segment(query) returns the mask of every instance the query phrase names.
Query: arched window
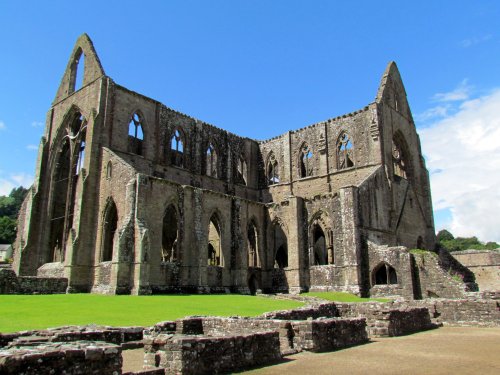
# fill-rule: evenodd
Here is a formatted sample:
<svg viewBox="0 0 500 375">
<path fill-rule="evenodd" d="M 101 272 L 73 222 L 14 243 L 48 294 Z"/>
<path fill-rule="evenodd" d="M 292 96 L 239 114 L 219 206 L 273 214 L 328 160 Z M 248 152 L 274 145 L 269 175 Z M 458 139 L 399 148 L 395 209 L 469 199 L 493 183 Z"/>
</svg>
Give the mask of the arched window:
<svg viewBox="0 0 500 375">
<path fill-rule="evenodd" d="M 69 88 L 68 93 L 70 94 L 82 88 L 84 83 L 85 59 L 85 56 L 81 48 L 79 48 L 76 53 L 72 62 L 70 70 L 70 75 Z"/>
<path fill-rule="evenodd" d="M 223 266 L 223 258 L 221 250 L 221 236 L 220 223 L 218 218 L 216 214 L 213 214 L 211 218 L 209 223 L 208 234 L 208 251 L 207 255 L 208 259 L 208 265 L 217 266 Z"/>
<path fill-rule="evenodd" d="M 252 222 L 248 228 L 247 234 L 248 246 L 248 267 L 260 267 L 260 263 L 259 259 L 258 248 L 257 231 L 255 226 Z"/>
<path fill-rule="evenodd" d="M 406 145 L 401 135 L 397 134 L 393 137 L 392 150 L 392 156 L 394 175 L 406 179 L 408 179 L 410 175 L 410 166 L 409 161 L 407 156 Z"/>
<path fill-rule="evenodd" d="M 337 169 L 344 169 L 349 168 L 354 166 L 353 159 L 353 147 L 352 143 L 349 138 L 348 134 L 346 132 L 342 132 L 338 139 L 337 146 Z"/>
<path fill-rule="evenodd" d="M 247 184 L 247 165 L 244 156 L 241 154 L 239 157 L 237 166 L 237 170 L 236 183 L 242 184 L 245 185 Z"/>
<path fill-rule="evenodd" d="M 111 261 L 113 257 L 113 251 L 115 234 L 117 229 L 118 220 L 118 216 L 116 206 L 114 202 L 111 199 L 107 204 L 104 215 L 102 239 L 101 254 L 101 262 Z"/>
<path fill-rule="evenodd" d="M 278 184 L 280 181 L 278 166 L 278 163 L 274 154 L 275 153 L 271 153 L 268 159 L 267 168 L 267 175 L 268 185 Z"/>
<path fill-rule="evenodd" d="M 216 151 L 213 145 L 209 143 L 209 145 L 206 152 L 206 175 L 209 176 L 217 178 L 218 176 L 218 156 Z"/>
<path fill-rule="evenodd" d="M 313 243 L 314 259 L 314 265 L 328 265 L 328 255 L 325 235 L 320 225 L 314 224 L 312 228 Z"/>
<path fill-rule="evenodd" d="M 84 129 L 81 134 L 77 143 L 78 153 L 78 158 L 76 168 L 76 175 L 80 174 L 80 171 L 83 167 L 84 159 L 85 155 L 86 141 L 86 130 Z"/>
<path fill-rule="evenodd" d="M 112 178 L 112 162 L 110 161 L 108 161 L 106 169 L 106 177 L 108 180 Z"/>
<path fill-rule="evenodd" d="M 178 128 L 176 128 L 171 138 L 170 146 L 171 148 L 171 164 L 183 168 L 184 166 L 184 137 L 182 131 Z"/>
<path fill-rule="evenodd" d="M 274 263 L 275 268 L 280 268 L 280 269 L 288 267 L 288 257 L 287 242 L 287 238 L 285 233 L 282 227 L 279 223 L 275 223 L 273 230 L 274 249 L 275 255 L 275 265 Z"/>
<path fill-rule="evenodd" d="M 166 210 L 164 216 L 163 220 L 162 235 L 162 262 L 174 262 L 179 260 L 178 245 L 178 224 L 177 211 L 173 205 L 169 205 Z"/>
<path fill-rule="evenodd" d="M 384 262 L 374 269 L 373 274 L 373 285 L 379 285 L 396 284 L 398 283 L 397 279 L 397 275 L 395 269 L 387 263 Z"/>
<path fill-rule="evenodd" d="M 309 148 L 307 144 L 304 144 L 301 149 L 299 155 L 299 174 L 301 178 L 307 177 L 313 175 L 313 155 Z"/>
<path fill-rule="evenodd" d="M 141 117 L 136 111 L 132 116 L 129 125 L 128 137 L 129 143 L 129 152 L 137 154 L 142 156 L 143 148 L 143 142 L 144 138 L 143 129 L 143 122 Z"/>
</svg>

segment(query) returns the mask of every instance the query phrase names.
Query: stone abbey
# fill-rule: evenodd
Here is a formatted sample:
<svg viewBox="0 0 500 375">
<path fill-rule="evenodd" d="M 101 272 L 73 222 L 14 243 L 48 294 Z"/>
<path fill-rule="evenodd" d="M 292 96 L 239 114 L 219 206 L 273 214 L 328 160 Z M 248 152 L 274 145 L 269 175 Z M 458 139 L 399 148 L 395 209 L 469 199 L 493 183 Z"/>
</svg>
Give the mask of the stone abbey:
<svg viewBox="0 0 500 375">
<path fill-rule="evenodd" d="M 408 248 L 434 249 L 435 239 L 429 179 L 403 84 L 395 63 L 391 62 L 384 73 L 375 101 L 357 111 L 261 141 L 238 136 L 176 111 L 158 102 L 119 85 L 105 74 L 91 41 L 85 33 L 77 41 L 53 103 L 47 115 L 45 132 L 39 148 L 35 181 L 21 210 L 15 250 L 14 267 L 18 275 L 68 278 L 68 292 L 89 292 L 115 294 L 137 294 L 187 292 L 207 293 L 220 292 L 295 292 L 321 290 L 348 291 L 363 295 L 399 295 L 410 298 L 421 298 L 428 288 Z M 83 75 L 82 87 L 76 87 L 77 73 Z"/>
</svg>

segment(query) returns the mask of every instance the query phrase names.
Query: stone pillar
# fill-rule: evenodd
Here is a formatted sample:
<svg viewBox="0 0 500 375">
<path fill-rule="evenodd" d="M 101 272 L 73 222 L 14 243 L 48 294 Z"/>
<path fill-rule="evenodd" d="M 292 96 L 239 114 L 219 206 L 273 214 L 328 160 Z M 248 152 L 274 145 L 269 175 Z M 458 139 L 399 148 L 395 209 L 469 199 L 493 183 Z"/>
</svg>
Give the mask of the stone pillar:
<svg viewBox="0 0 500 375">
<path fill-rule="evenodd" d="M 303 217 L 303 198 L 293 196 L 288 198 L 287 222 L 288 232 L 288 236 L 287 240 L 288 246 L 288 266 L 286 269 L 286 275 L 290 293 L 297 293 L 305 291 L 307 283 L 306 278 L 306 257 L 308 256 L 306 252 L 307 245 L 304 238 Z"/>
<path fill-rule="evenodd" d="M 358 194 L 358 188 L 354 186 L 347 186 L 341 188 L 339 192 L 340 207 L 342 222 L 342 235 L 344 266 L 344 290 L 359 294 L 362 285 L 360 269 L 361 263 L 361 245 L 359 229 Z"/>
</svg>

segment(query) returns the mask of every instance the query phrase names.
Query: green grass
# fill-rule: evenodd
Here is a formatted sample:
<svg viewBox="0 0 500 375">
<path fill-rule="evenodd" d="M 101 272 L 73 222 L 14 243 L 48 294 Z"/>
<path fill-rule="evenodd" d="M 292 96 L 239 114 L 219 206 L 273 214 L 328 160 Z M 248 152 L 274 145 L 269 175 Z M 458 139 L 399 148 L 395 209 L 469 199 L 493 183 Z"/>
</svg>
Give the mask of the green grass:
<svg viewBox="0 0 500 375">
<path fill-rule="evenodd" d="M 417 255 L 431 255 L 435 257 L 438 257 L 438 254 L 432 251 L 427 250 L 423 249 L 411 249 L 408 251 L 412 254 Z"/>
<path fill-rule="evenodd" d="M 41 329 L 66 325 L 77 325 L 92 324 L 116 326 L 150 326 L 160 321 L 177 319 L 188 315 L 249 316 L 255 316 L 268 311 L 295 308 L 304 304 L 296 301 L 280 300 L 255 296 L 233 295 L 174 295 L 152 296 L 109 296 L 90 294 L 63 294 L 61 295 L 0 295 L 0 333 L 13 332 L 21 330 Z"/>
<path fill-rule="evenodd" d="M 331 301 L 340 302 L 374 302 L 372 301 L 381 302 L 390 302 L 390 299 L 378 298 L 362 298 L 357 296 L 353 294 L 342 292 L 310 292 L 302 294 L 306 296 L 316 297 Z"/>
</svg>

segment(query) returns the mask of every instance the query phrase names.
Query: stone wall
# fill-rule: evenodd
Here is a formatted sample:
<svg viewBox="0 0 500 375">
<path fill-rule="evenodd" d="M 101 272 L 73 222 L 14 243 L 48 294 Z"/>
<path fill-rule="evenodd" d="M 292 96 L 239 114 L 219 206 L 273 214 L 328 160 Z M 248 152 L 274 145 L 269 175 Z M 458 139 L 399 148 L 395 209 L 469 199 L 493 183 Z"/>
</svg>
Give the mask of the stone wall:
<svg viewBox="0 0 500 375">
<path fill-rule="evenodd" d="M 474 273 L 476 282 L 478 285 L 480 290 L 500 290 L 500 250 L 476 250 L 456 251 L 451 253 L 452 256 Z"/>
<path fill-rule="evenodd" d="M 17 277 L 11 267 L 0 267 L 0 294 L 55 294 L 66 293 L 68 283 L 68 279 L 64 278 L 51 278 L 31 277 L 25 276 Z"/>
<path fill-rule="evenodd" d="M 259 333 L 235 335 L 221 337 L 193 336 L 160 334 L 152 339 L 145 338 L 145 362 L 148 367 L 163 367 L 167 373 L 198 374 L 229 372 L 254 366 L 265 365 L 279 361 L 282 357 L 279 348 L 279 337 L 277 332 L 263 332 Z"/>
<path fill-rule="evenodd" d="M 500 326 L 500 302 L 496 300 L 466 299 L 458 299 L 454 300 L 448 299 L 427 299 L 429 300 L 415 301 L 411 305 L 427 307 L 431 318 L 438 322 L 448 325 L 467 326 Z"/>
<path fill-rule="evenodd" d="M 329 351 L 339 349 L 368 342 L 368 336 L 366 328 L 366 320 L 362 318 L 344 319 L 346 318 L 335 318 L 331 319 L 326 319 L 299 321 L 290 322 L 293 329 L 293 339 L 292 337 L 293 348 L 299 350 L 316 351 L 314 352 Z"/>
<path fill-rule="evenodd" d="M 7 375 L 13 374 L 36 375 L 40 375 L 61 373 L 68 374 L 121 374 L 122 361 L 121 350 L 118 346 L 111 344 L 99 342 L 73 342 L 75 343 L 57 344 L 53 344 L 30 346 L 0 350 L 0 373 Z"/>
</svg>

